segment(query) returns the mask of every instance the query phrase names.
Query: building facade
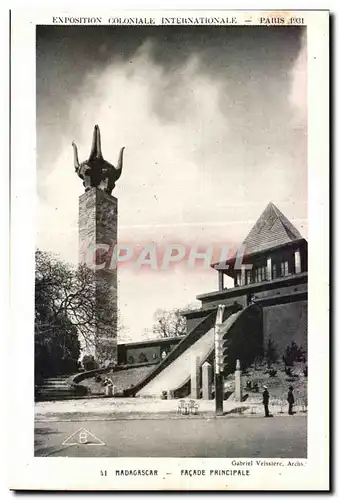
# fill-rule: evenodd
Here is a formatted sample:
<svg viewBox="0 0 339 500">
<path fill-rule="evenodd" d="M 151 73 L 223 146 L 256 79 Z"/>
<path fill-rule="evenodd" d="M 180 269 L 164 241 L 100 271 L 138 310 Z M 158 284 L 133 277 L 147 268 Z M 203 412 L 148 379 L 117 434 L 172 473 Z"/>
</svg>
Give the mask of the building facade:
<svg viewBox="0 0 339 500">
<path fill-rule="evenodd" d="M 243 308 L 254 303 L 262 307 L 263 321 L 263 344 L 267 344 L 269 338 L 274 342 L 279 353 L 283 353 L 285 347 L 293 341 L 303 348 L 307 349 L 307 291 L 308 275 L 307 242 L 292 224 L 273 203 L 270 202 L 243 242 L 243 255 L 241 259 L 236 256 L 229 259 L 224 263 L 217 263 L 212 266 L 218 272 L 218 291 L 202 294 L 197 297 L 201 302 L 201 310 L 196 314 L 184 313 L 190 326 L 203 314 L 220 304 L 230 305 L 236 302 Z M 224 285 L 224 279 L 225 275 L 233 279 L 233 287 L 227 289 Z"/>
<path fill-rule="evenodd" d="M 118 344 L 118 365 L 131 365 L 147 363 L 152 364 L 160 363 L 177 345 L 184 337 L 182 336 L 178 336 L 174 337 L 171 337 L 125 343 Z"/>
<path fill-rule="evenodd" d="M 153 340 L 151 344 L 143 343 L 126 344 L 125 351 L 118 349 L 118 355 L 123 363 L 137 359 L 141 360 L 141 351 L 146 355 L 147 359 L 155 353 L 158 360 L 151 371 L 141 376 L 132 387 L 125 390 L 124 395 L 133 395 L 147 397 L 159 397 L 164 390 L 176 397 L 192 396 L 192 376 L 195 388 L 199 386 L 202 373 L 202 367 L 206 361 L 214 368 L 214 344 L 216 312 L 219 304 L 225 304 L 223 319 L 223 346 L 227 345 L 227 359 L 223 366 L 223 373 L 225 377 L 233 373 L 239 358 L 242 368 L 249 366 L 258 358 L 263 357 L 268 346 L 273 344 L 277 356 L 281 359 L 287 348 L 293 341 L 303 352 L 307 352 L 307 286 L 308 282 L 307 243 L 298 231 L 273 203 L 270 202 L 243 242 L 244 253 L 242 258 L 236 255 L 221 263 L 217 263 L 212 266 L 218 276 L 218 290 L 199 295 L 197 299 L 201 302 L 201 308 L 182 312 L 187 321 L 187 334 L 163 356 L 159 355 L 167 342 L 171 345 L 172 339 Z M 231 278 L 233 286 L 227 288 L 224 284 L 225 275 Z M 195 398 L 199 393 L 194 390 Z M 194 364 L 194 376 L 192 369 Z"/>
</svg>

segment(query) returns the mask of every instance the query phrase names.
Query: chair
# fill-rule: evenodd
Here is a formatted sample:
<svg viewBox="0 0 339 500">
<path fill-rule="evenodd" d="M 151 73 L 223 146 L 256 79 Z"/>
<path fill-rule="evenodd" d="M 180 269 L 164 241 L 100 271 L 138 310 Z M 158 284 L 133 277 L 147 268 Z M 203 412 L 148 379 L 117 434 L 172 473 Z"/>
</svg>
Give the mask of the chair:
<svg viewBox="0 0 339 500">
<path fill-rule="evenodd" d="M 179 400 L 177 408 L 177 414 L 180 413 L 180 414 L 184 414 L 185 405 L 185 401 L 183 400 Z"/>
<path fill-rule="evenodd" d="M 188 409 L 189 413 L 193 414 L 197 414 L 198 412 L 199 406 L 194 400 L 190 400 L 188 404 Z"/>
</svg>

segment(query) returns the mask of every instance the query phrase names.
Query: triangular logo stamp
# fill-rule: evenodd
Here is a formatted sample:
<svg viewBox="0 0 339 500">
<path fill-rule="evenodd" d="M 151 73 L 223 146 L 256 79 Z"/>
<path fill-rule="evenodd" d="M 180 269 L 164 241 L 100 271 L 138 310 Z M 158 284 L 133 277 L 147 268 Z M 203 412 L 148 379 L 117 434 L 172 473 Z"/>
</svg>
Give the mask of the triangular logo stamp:
<svg viewBox="0 0 339 500">
<path fill-rule="evenodd" d="M 83 444 L 84 445 L 105 445 L 105 443 L 98 438 L 92 433 L 86 429 L 85 428 L 81 428 L 75 432 L 65 440 L 62 444 L 63 445 L 67 445 L 67 446 Z"/>
</svg>

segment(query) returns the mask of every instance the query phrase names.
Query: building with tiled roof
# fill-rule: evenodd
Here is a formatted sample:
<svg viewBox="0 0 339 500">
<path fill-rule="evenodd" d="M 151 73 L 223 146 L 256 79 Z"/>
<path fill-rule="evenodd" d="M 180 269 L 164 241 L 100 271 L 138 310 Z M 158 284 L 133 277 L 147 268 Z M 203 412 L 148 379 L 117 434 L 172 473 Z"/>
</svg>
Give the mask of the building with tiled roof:
<svg viewBox="0 0 339 500">
<path fill-rule="evenodd" d="M 271 202 L 270 202 L 243 242 L 246 248 L 248 253 L 255 253 L 290 243 L 290 242 L 303 239 L 299 232 L 277 207 Z"/>
<path fill-rule="evenodd" d="M 219 272 L 219 290 L 224 290 L 224 274 L 234 279 L 234 286 L 240 286 L 274 280 L 278 278 L 295 275 L 307 271 L 307 242 L 293 225 L 271 201 L 252 228 L 235 255 L 223 263 L 217 263 L 212 266 Z"/>
<path fill-rule="evenodd" d="M 242 367 L 246 368 L 258 357 L 264 354 L 269 341 L 272 341 L 280 361 L 287 347 L 294 341 L 304 353 L 307 349 L 307 242 L 289 220 L 273 203 L 269 203 L 243 242 L 237 254 L 225 262 L 217 263 L 212 266 L 218 272 L 218 289 L 198 296 L 202 306 L 198 309 L 181 312 L 187 318 L 187 335 L 148 373 L 131 388 L 125 391 L 125 395 L 158 396 L 165 390 L 174 397 L 182 397 L 190 394 L 193 398 L 199 397 L 199 386 L 198 382 L 203 364 L 208 360 L 214 372 L 214 328 L 218 306 L 225 305 L 222 319 L 223 323 L 223 339 L 227 344 L 227 361 L 224 365 L 223 372 L 224 376 L 233 373 L 236 365 L 236 360 L 240 360 Z M 225 275 L 233 279 L 233 286 L 225 288 L 224 283 Z"/>
<path fill-rule="evenodd" d="M 296 228 L 274 204 L 270 202 L 245 238 L 237 253 L 226 261 L 213 264 L 213 268 L 218 272 L 218 290 L 197 296 L 202 304 L 200 315 L 215 308 L 219 304 L 231 305 L 235 301 L 245 308 L 252 303 L 259 305 L 262 311 L 262 333 L 264 345 L 270 337 L 275 343 L 278 350 L 282 353 L 288 344 L 293 341 L 305 348 L 307 343 L 307 291 L 308 273 L 307 242 Z M 224 276 L 232 277 L 234 286 L 226 288 L 224 284 Z M 187 321 L 196 321 L 197 312 L 186 312 Z"/>
</svg>

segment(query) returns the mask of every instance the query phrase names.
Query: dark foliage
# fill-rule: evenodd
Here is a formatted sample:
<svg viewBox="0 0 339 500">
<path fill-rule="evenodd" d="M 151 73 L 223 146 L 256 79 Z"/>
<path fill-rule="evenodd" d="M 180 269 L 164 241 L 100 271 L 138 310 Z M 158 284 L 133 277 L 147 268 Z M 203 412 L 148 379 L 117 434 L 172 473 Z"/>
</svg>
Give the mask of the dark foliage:
<svg viewBox="0 0 339 500">
<path fill-rule="evenodd" d="M 276 362 L 278 358 L 277 349 L 274 341 L 269 337 L 265 350 L 265 357 L 267 364 L 268 368 L 271 368 L 272 363 Z"/>
<path fill-rule="evenodd" d="M 293 340 L 289 345 L 286 346 L 284 354 L 282 358 L 283 361 L 285 365 L 285 367 L 292 367 L 294 364 L 294 362 L 306 362 L 306 353 L 302 346 L 298 346 Z"/>
<path fill-rule="evenodd" d="M 67 317 L 60 315 L 58 321 L 54 322 L 53 329 L 50 329 L 49 334 L 43 335 L 40 330 L 35 329 L 35 373 L 36 383 L 40 382 L 43 377 L 52 376 L 63 374 L 69 374 L 77 371 L 78 364 L 78 360 L 80 353 L 80 343 L 78 337 L 77 331 L 73 324 L 69 321 Z"/>
<path fill-rule="evenodd" d="M 107 284 L 102 280 L 94 280 L 94 272 L 84 265 L 74 268 L 49 253 L 37 250 L 35 256 L 35 374 L 37 382 L 47 376 L 71 373 L 77 371 L 81 345 L 80 338 L 84 347 L 93 346 L 94 339 L 93 334 L 94 328 L 106 328 L 113 324 L 110 304 L 111 292 Z M 100 309 L 93 307 L 95 301 L 101 305 Z"/>
<path fill-rule="evenodd" d="M 96 370 L 94 369 L 98 368 L 98 365 L 93 355 L 85 355 L 82 360 L 82 364 L 84 368 L 85 371 Z"/>
</svg>

